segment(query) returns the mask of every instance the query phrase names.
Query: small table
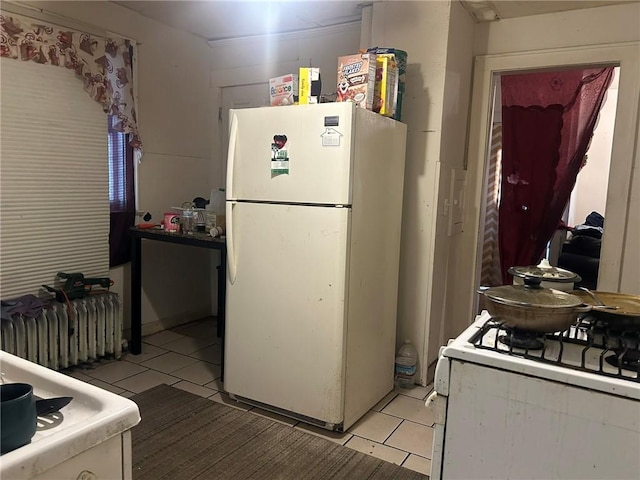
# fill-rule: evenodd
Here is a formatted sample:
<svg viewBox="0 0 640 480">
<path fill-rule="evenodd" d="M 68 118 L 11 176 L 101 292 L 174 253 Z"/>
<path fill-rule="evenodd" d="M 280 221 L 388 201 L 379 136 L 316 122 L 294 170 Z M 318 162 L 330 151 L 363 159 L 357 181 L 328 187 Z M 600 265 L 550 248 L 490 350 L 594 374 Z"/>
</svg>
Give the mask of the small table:
<svg viewBox="0 0 640 480">
<path fill-rule="evenodd" d="M 220 250 L 220 264 L 217 268 L 218 272 L 218 280 L 217 335 L 222 341 L 222 354 L 224 359 L 225 296 L 226 292 L 226 238 L 213 238 L 209 234 L 201 233 L 188 234 L 167 232 L 156 228 L 144 228 L 132 227 L 130 230 L 132 242 L 131 277 L 131 339 L 130 350 L 132 354 L 139 355 L 142 350 L 142 326 L 141 303 L 142 271 L 142 239 L 152 240 L 211 249 Z"/>
</svg>

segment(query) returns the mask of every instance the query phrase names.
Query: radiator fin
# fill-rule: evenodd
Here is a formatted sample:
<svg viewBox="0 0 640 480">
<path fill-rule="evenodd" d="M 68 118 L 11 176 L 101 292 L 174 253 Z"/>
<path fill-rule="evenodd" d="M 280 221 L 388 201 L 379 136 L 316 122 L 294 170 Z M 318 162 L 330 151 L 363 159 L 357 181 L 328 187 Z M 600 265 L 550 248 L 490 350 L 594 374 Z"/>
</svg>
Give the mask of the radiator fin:
<svg viewBox="0 0 640 480">
<path fill-rule="evenodd" d="M 62 303 L 54 303 L 46 308 L 37 317 L 27 317 L 23 315 L 14 315 L 10 321 L 2 320 L 1 337 L 2 350 L 46 367 L 57 370 L 94 361 L 104 357 L 120 358 L 122 354 L 122 308 L 117 294 L 110 292 L 93 295 L 70 302 L 73 314 L 69 315 L 69 305 Z"/>
</svg>

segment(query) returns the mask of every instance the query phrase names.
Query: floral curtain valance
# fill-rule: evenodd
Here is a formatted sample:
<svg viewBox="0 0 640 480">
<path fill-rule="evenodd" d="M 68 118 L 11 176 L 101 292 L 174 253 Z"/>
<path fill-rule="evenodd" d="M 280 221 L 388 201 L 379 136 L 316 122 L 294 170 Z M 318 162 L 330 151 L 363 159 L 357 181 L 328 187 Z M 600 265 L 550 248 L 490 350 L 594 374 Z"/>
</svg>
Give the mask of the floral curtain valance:
<svg viewBox="0 0 640 480">
<path fill-rule="evenodd" d="M 0 56 L 63 67 L 74 71 L 84 81 L 84 90 L 96 101 L 102 105 L 105 113 L 115 116 L 118 120 L 114 127 L 118 131 L 131 134 L 131 144 L 137 151 L 138 159 L 142 153 L 142 143 L 138 134 L 133 88 L 132 67 L 132 51 L 129 40 L 118 38 L 105 38 L 44 23 L 40 21 L 17 15 L 0 12 Z"/>
</svg>

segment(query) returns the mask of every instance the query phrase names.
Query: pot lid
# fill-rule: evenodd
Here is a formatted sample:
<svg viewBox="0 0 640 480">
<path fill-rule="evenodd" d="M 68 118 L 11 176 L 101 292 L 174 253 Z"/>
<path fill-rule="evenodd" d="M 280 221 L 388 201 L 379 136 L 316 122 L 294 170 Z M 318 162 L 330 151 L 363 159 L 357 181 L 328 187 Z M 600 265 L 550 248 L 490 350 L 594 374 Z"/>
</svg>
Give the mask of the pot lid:
<svg viewBox="0 0 640 480">
<path fill-rule="evenodd" d="M 527 279 L 539 279 L 540 281 L 571 282 L 581 282 L 581 277 L 575 273 L 561 268 L 555 267 L 550 265 L 547 259 L 543 259 L 537 266 L 519 266 L 511 267 L 508 271 L 511 275 Z"/>
<path fill-rule="evenodd" d="M 558 290 L 546 288 L 523 285 L 502 285 L 504 286 L 492 287 L 482 293 L 488 298 L 499 303 L 529 307 L 562 308 L 571 308 L 582 304 L 582 300 L 577 296 Z"/>
</svg>

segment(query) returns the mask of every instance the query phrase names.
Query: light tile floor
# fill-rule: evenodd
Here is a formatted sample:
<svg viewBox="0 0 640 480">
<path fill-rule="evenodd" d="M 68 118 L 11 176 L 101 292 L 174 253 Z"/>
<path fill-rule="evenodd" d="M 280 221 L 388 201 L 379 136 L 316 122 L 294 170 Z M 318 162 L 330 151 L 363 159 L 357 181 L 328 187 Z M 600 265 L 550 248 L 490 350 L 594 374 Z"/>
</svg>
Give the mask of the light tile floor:
<svg viewBox="0 0 640 480">
<path fill-rule="evenodd" d="M 86 367 L 75 367 L 64 371 L 69 375 L 120 395 L 129 397 L 162 383 L 259 415 L 264 416 L 290 426 L 328 439 L 353 449 L 422 473 L 429 474 L 434 421 L 431 412 L 424 405 L 425 399 L 432 389 L 418 386 L 412 389 L 397 389 L 390 393 L 376 405 L 345 433 L 330 432 L 298 421 L 234 401 L 225 393 L 221 380 L 221 346 L 216 334 L 215 318 L 210 317 L 143 338 L 143 346 L 141 355 L 124 354 L 120 361 L 105 361 Z"/>
</svg>

